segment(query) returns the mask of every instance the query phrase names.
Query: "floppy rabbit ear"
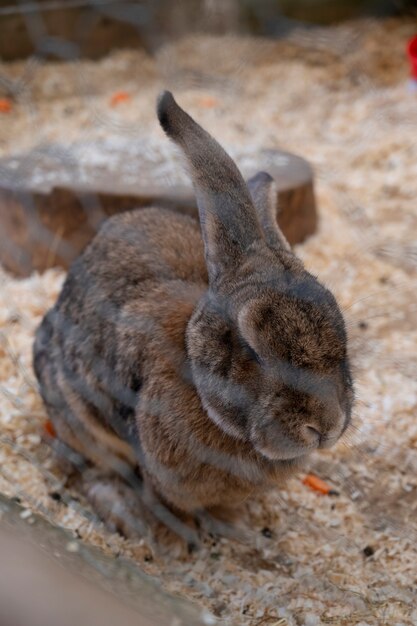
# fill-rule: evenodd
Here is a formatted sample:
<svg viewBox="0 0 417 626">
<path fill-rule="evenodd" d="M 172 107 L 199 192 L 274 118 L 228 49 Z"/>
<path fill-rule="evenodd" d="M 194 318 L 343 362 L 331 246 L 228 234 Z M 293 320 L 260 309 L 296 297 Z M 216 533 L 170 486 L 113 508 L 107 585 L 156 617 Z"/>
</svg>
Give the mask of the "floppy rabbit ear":
<svg viewBox="0 0 417 626">
<path fill-rule="evenodd" d="M 248 181 L 247 184 L 266 240 L 268 244 L 276 248 L 283 248 L 291 251 L 290 246 L 278 225 L 276 217 L 277 213 L 277 191 L 274 179 L 268 173 L 260 171 Z"/>
<path fill-rule="evenodd" d="M 232 269 L 238 265 L 247 249 L 254 241 L 262 239 L 262 233 L 247 186 L 234 162 L 217 142 L 184 111 L 179 107 L 170 92 L 164 91 L 158 101 L 157 112 L 160 123 L 166 134 L 182 148 L 188 162 L 197 200 L 204 243 L 209 280 L 213 280 L 226 269 Z"/>
</svg>

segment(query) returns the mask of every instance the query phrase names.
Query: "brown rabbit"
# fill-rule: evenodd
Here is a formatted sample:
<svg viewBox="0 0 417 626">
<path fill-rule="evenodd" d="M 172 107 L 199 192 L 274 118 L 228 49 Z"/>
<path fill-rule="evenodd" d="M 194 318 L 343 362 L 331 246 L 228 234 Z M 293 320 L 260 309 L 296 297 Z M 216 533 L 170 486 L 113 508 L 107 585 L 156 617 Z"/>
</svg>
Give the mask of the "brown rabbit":
<svg viewBox="0 0 417 626">
<path fill-rule="evenodd" d="M 73 263 L 56 305 L 47 313 L 37 333 L 34 349 L 34 365 L 43 398 L 58 439 L 80 467 L 88 495 L 107 522 L 129 535 L 140 530 L 146 507 L 184 535 L 170 511 L 191 513 L 224 505 L 231 506 L 294 472 L 309 452 L 335 443 L 350 423 L 353 394 L 343 318 L 333 295 L 305 270 L 276 224 L 276 192 L 272 178 L 262 171 L 246 184 L 234 163 L 214 139 L 177 105 L 171 93 L 164 92 L 158 102 L 157 114 L 164 131 L 184 152 L 195 188 L 201 221 L 155 207 L 124 213 L 108 219 L 80 257 Z"/>
</svg>

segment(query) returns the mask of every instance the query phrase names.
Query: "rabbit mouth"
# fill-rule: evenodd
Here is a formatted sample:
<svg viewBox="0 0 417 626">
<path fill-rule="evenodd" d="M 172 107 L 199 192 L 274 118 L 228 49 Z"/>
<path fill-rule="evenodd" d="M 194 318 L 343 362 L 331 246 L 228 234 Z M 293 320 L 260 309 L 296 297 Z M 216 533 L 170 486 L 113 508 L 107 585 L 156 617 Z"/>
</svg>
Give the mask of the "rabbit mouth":
<svg viewBox="0 0 417 626">
<path fill-rule="evenodd" d="M 302 440 L 298 439 L 297 435 L 287 432 L 275 421 L 268 420 L 262 424 L 254 425 L 251 430 L 251 441 L 254 448 L 257 452 L 269 460 L 274 461 L 282 461 L 295 460 L 305 456 L 317 449 L 320 445 L 320 441 L 318 437 L 313 436 L 307 437 Z"/>
<path fill-rule="evenodd" d="M 266 458 L 271 461 L 290 461 L 301 460 L 314 450 L 315 448 L 308 449 L 308 448 L 301 447 L 298 449 L 275 450 L 265 446 L 255 446 L 256 451 L 260 454 Z"/>
</svg>

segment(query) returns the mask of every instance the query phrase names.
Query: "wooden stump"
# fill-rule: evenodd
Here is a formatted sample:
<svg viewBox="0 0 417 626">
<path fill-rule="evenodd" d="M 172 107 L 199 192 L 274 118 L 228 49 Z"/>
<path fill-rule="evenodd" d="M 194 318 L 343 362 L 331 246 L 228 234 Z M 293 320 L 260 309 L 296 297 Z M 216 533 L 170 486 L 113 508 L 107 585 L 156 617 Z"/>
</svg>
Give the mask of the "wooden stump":
<svg viewBox="0 0 417 626">
<path fill-rule="evenodd" d="M 174 183 L 166 177 L 152 178 L 153 164 L 146 161 L 146 153 L 136 162 L 137 182 L 132 183 L 131 163 L 121 151 L 116 160 L 113 153 L 109 165 L 92 166 L 81 174 L 77 168 L 68 168 L 68 162 L 50 157 L 64 152 L 63 148 L 55 146 L 47 151 L 33 153 L 16 158 L 0 160 L 0 261 L 7 270 L 18 276 L 28 276 L 33 270 L 42 271 L 53 266 L 67 267 L 94 235 L 103 219 L 112 214 L 130 209 L 153 205 L 157 205 L 197 216 L 197 209 L 191 184 L 180 179 Z M 247 179 L 261 169 L 268 171 L 277 182 L 279 210 L 278 220 L 284 233 L 291 244 L 299 243 L 315 231 L 317 222 L 312 169 L 305 160 L 295 155 L 273 150 L 263 150 L 247 159 L 243 158 L 242 171 Z"/>
</svg>

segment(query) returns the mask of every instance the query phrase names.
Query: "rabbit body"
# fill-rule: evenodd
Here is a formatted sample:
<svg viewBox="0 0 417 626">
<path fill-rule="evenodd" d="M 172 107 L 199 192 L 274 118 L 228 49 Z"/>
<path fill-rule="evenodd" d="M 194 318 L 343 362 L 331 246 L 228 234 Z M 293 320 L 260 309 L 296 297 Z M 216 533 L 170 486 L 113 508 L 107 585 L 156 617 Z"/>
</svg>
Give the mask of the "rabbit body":
<svg viewBox="0 0 417 626">
<path fill-rule="evenodd" d="M 271 177 L 262 172 L 246 184 L 234 164 L 218 144 L 179 107 L 167 91 L 158 104 L 159 121 L 167 134 L 183 149 L 193 178 L 201 221 L 156 207 L 119 214 L 107 220 L 83 253 L 72 265 L 56 305 L 48 312 L 38 330 L 34 347 L 34 366 L 45 405 L 60 441 L 83 458 L 87 476 L 91 467 L 103 467 L 108 481 L 112 473 L 128 466 L 143 479 L 147 493 L 181 513 L 239 504 L 250 494 L 288 477 L 312 450 L 334 444 L 349 425 L 353 396 L 343 319 L 332 295 L 306 271 L 289 247 L 276 222 L 276 191 Z M 126 489 L 114 483 L 110 491 L 92 480 L 89 490 L 93 500 L 103 493 L 107 502 Z"/>
<path fill-rule="evenodd" d="M 134 463 L 135 456 L 120 446 L 119 437 L 129 442 L 134 451 L 139 444 L 142 452 L 142 470 L 165 501 L 185 511 L 241 501 L 252 491 L 277 474 L 277 465 L 261 457 L 249 446 L 223 432 L 209 419 L 193 384 L 185 346 L 187 324 L 200 299 L 207 289 L 207 273 L 199 224 L 195 219 L 158 208 L 150 208 L 123 213 L 107 220 L 94 239 L 72 266 L 55 307 L 46 315 L 38 331 L 35 347 L 35 367 L 44 401 L 58 436 L 73 449 L 103 465 L 108 452 Z M 93 432 L 98 432 L 98 440 L 88 441 Z M 117 435 L 100 442 L 106 433 Z"/>
</svg>

